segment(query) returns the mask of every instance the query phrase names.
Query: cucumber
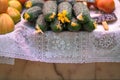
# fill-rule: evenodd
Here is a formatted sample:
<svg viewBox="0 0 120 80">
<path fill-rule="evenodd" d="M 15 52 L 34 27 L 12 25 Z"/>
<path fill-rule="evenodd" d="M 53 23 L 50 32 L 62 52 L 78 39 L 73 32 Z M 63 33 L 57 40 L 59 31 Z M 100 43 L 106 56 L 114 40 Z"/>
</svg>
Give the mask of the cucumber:
<svg viewBox="0 0 120 80">
<path fill-rule="evenodd" d="M 83 29 L 89 32 L 93 31 L 96 27 L 96 23 L 95 22 L 91 20 L 92 21 L 87 22 L 89 23 L 83 24 Z"/>
<path fill-rule="evenodd" d="M 44 15 L 42 14 L 38 16 L 36 23 L 36 27 L 40 27 L 38 28 L 43 32 L 47 30 L 46 21 L 45 23 Z"/>
<path fill-rule="evenodd" d="M 51 22 L 54 21 L 55 18 L 57 13 L 57 5 L 56 1 L 46 1 L 44 4 L 43 9 L 43 13 L 45 17 L 45 19 L 47 22 Z"/>
<path fill-rule="evenodd" d="M 34 6 L 38 6 L 42 8 L 43 4 L 44 4 L 44 0 L 28 0 L 25 4 L 25 8 L 29 8 Z"/>
<path fill-rule="evenodd" d="M 51 23 L 51 25 L 50 26 L 52 31 L 57 32 L 61 32 L 63 29 L 62 25 L 59 20 L 55 19 L 55 21 Z"/>
<path fill-rule="evenodd" d="M 36 21 L 37 17 L 42 13 L 42 9 L 40 7 L 36 6 L 30 8 L 24 12 L 23 17 L 25 20 L 32 22 L 32 21 Z"/>
<path fill-rule="evenodd" d="M 71 21 L 67 26 L 69 31 L 79 31 L 81 28 L 81 23 L 80 25 L 77 19 L 73 17 Z"/>
<path fill-rule="evenodd" d="M 72 5 L 68 2 L 61 2 L 58 6 L 58 20 L 62 22 L 63 23 L 69 23 L 71 19 L 72 15 Z"/>
<path fill-rule="evenodd" d="M 88 10 L 87 6 L 80 2 L 76 2 L 73 7 L 74 14 L 81 24 L 82 23 L 88 23 L 86 22 L 90 21 L 91 17 L 90 16 L 89 8 Z"/>
</svg>

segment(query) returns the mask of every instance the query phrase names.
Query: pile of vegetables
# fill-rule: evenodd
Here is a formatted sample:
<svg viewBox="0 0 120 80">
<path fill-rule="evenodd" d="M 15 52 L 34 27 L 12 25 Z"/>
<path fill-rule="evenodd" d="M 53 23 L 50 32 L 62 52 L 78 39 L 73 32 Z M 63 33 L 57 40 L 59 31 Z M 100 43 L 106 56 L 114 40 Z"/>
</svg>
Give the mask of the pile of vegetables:
<svg viewBox="0 0 120 80">
<path fill-rule="evenodd" d="M 5 34 L 13 31 L 14 29 L 15 24 L 19 22 L 21 19 L 21 14 L 20 14 L 22 11 L 22 4 L 24 4 L 25 2 L 27 0 L 24 0 L 24 3 L 23 2 L 23 0 L 0 0 L 0 34 Z"/>
<path fill-rule="evenodd" d="M 36 31 L 36 32 L 40 32 L 43 33 L 44 31 L 51 30 L 55 32 L 68 31 L 80 31 L 82 30 L 91 32 L 92 31 L 96 28 L 96 22 L 91 18 L 90 13 L 88 8 L 92 5 L 99 9 L 100 10 L 106 13 L 111 13 L 114 11 L 115 7 L 115 5 L 114 0 L 110 0 L 106 2 L 106 0 L 95 0 L 95 3 L 88 3 L 87 1 L 87 5 L 84 4 L 78 0 L 42 0 L 0 0 L 0 34 L 5 34 L 13 31 L 14 29 L 15 24 L 19 22 L 21 19 L 22 6 L 23 6 L 27 9 L 26 10 L 23 15 L 23 18 L 29 22 L 31 22 L 35 25 Z M 107 24 L 105 20 L 104 22 L 106 24 Z M 104 4 L 105 3 L 107 4 Z"/>
<path fill-rule="evenodd" d="M 44 33 L 44 31 L 51 30 L 55 32 L 68 31 L 78 31 L 83 30 L 88 31 L 90 32 L 94 30 L 96 26 L 96 24 L 92 18 L 90 17 L 90 13 L 88 7 L 81 2 L 77 2 L 75 1 L 73 5 L 73 2 L 59 0 L 55 1 L 57 0 L 50 0 L 46 1 L 38 0 L 28 0 L 25 4 L 26 9 L 28 9 L 24 12 L 23 17 L 23 18 L 29 22 L 31 22 L 35 24 L 36 32 Z"/>
</svg>

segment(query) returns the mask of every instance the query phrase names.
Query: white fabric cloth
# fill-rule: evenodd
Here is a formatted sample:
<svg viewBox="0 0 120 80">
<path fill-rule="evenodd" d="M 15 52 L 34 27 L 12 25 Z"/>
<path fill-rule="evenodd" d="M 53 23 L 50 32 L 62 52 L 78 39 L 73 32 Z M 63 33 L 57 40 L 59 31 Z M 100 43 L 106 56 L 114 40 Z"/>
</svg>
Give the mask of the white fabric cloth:
<svg viewBox="0 0 120 80">
<path fill-rule="evenodd" d="M 24 59 L 34 61 L 38 61 L 52 63 L 81 63 L 100 62 L 120 62 L 120 3 L 117 1 L 119 0 L 115 0 L 116 6 L 115 14 L 117 15 L 118 20 L 114 23 L 109 25 L 109 31 L 104 31 L 103 27 L 99 25 L 97 29 L 92 32 L 68 32 L 55 33 L 51 31 L 46 32 L 43 34 L 35 34 L 34 32 L 35 30 L 30 23 L 28 23 L 23 20 L 19 23 L 17 24 L 14 32 L 4 35 L 0 35 L 0 56 L 15 58 Z"/>
</svg>

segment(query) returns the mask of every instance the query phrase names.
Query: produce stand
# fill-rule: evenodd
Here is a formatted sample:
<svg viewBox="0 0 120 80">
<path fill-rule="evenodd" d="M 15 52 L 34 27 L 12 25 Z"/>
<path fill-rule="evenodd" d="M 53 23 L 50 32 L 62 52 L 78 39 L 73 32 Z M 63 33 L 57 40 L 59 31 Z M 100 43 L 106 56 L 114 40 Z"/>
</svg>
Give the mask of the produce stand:
<svg viewBox="0 0 120 80">
<path fill-rule="evenodd" d="M 82 63 L 101 62 L 120 62 L 120 4 L 118 0 L 115 0 L 116 6 L 116 8 L 114 12 L 116 15 L 118 20 L 115 22 L 111 24 L 109 24 L 109 31 L 105 31 L 101 25 L 100 25 L 92 32 L 86 32 L 82 31 L 78 32 L 69 32 L 65 31 L 63 32 L 57 33 L 50 31 L 48 31 L 43 34 L 38 34 L 34 33 L 35 30 L 31 24 L 22 19 L 21 20 L 16 26 L 14 31 L 8 34 L 4 35 L 0 35 L 0 54 L 1 58 L 2 56 L 6 57 L 22 59 L 33 61 L 37 61 L 51 63 Z"/>
</svg>

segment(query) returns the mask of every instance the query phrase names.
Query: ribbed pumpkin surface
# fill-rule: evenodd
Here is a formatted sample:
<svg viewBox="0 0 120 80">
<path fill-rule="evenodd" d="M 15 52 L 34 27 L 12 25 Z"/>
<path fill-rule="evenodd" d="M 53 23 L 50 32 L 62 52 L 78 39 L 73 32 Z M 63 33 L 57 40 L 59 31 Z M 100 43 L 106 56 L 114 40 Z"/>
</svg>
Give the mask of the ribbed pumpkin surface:
<svg viewBox="0 0 120 80">
<path fill-rule="evenodd" d="M 14 23 L 10 16 L 8 14 L 4 13 L 0 14 L 0 34 L 5 34 L 13 31 L 14 29 Z"/>
</svg>

